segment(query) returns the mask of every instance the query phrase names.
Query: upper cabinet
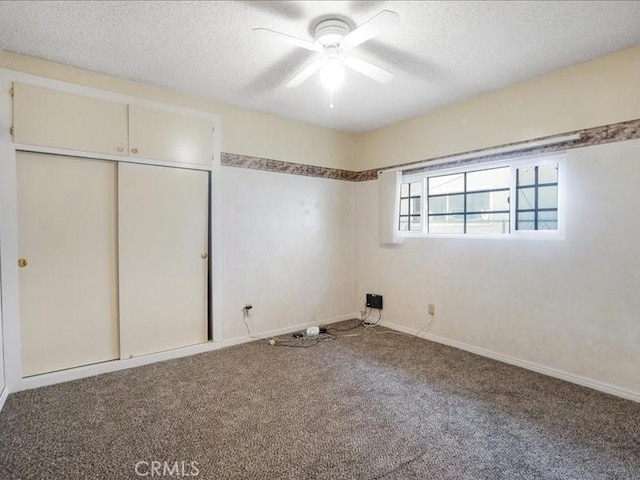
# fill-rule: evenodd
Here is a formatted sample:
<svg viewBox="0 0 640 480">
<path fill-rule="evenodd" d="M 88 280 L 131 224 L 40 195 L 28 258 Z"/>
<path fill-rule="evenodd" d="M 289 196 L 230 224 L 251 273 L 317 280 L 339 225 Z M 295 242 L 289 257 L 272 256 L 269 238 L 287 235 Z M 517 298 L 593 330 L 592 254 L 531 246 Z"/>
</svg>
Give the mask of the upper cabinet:
<svg viewBox="0 0 640 480">
<path fill-rule="evenodd" d="M 164 110 L 109 101 L 32 85 L 14 83 L 14 142 L 20 144 L 61 148 L 65 149 L 124 156 L 131 158 L 153 160 L 198 166 L 211 167 L 213 155 L 213 123 L 207 120 Z"/>
<path fill-rule="evenodd" d="M 136 105 L 129 105 L 129 156 L 136 157 L 150 158 L 172 162 L 189 163 L 199 165 L 211 165 L 211 160 L 213 153 L 213 126 L 211 122 L 201 119 Z"/>
<path fill-rule="evenodd" d="M 148 158 L 159 160 L 208 166 L 211 165 L 213 152 L 212 135 L 212 123 L 201 119 L 136 105 L 129 105 L 129 136 L 130 156 Z"/>
<path fill-rule="evenodd" d="M 14 83 L 14 142 L 22 144 L 45 146 L 117 155 L 126 155 L 128 134 L 127 129 L 127 105 L 26 84 Z"/>
</svg>

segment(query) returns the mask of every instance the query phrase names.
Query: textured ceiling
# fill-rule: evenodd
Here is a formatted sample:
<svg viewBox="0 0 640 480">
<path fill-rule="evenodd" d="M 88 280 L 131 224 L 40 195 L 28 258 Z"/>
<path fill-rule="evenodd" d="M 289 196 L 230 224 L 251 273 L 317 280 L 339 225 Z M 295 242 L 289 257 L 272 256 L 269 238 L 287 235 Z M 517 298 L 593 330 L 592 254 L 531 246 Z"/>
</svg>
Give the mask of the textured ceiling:
<svg viewBox="0 0 640 480">
<path fill-rule="evenodd" d="M 477 2 L 326 1 L 144 2 L 1 2 L 0 7 L 0 49 L 165 87 L 185 93 L 286 116 L 345 131 L 360 132 L 386 125 L 452 103 L 640 43 L 640 2 L 517 1 Z M 329 100 L 316 75 L 296 89 L 287 89 L 283 85 L 313 58 L 314 53 L 271 39 L 260 38 L 251 28 L 264 27 L 311 40 L 313 27 L 319 18 L 335 13 L 357 27 L 384 8 L 398 12 L 401 22 L 390 31 L 355 48 L 352 53 L 395 73 L 395 79 L 384 86 L 349 70 L 343 86 L 335 96 L 335 109 L 328 108 Z"/>
</svg>

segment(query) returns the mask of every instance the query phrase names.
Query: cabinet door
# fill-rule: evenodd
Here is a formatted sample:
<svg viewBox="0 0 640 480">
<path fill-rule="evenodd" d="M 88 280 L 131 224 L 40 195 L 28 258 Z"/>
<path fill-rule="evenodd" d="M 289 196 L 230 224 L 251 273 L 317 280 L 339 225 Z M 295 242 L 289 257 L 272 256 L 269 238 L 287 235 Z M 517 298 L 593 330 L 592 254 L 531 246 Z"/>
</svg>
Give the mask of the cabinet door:
<svg viewBox="0 0 640 480">
<path fill-rule="evenodd" d="M 27 263 L 19 271 L 21 344 L 22 348 L 22 374 L 27 376 L 119 358 L 118 309 L 117 303 L 116 166 L 111 162 L 20 152 L 17 155 L 19 254 Z"/>
<path fill-rule="evenodd" d="M 126 155 L 128 135 L 127 128 L 127 105 L 31 85 L 14 83 L 14 142 L 22 144 L 46 146 L 91 152 L 119 155 Z"/>
<path fill-rule="evenodd" d="M 206 342 L 208 338 L 208 206 L 209 173 L 201 171 L 144 165 L 120 163 L 118 169 L 119 223 L 119 269 L 121 356 L 125 358 Z"/>
<path fill-rule="evenodd" d="M 159 110 L 133 105 L 129 105 L 129 134 L 130 156 L 211 167 L 213 151 L 213 125 L 209 121 Z"/>
</svg>

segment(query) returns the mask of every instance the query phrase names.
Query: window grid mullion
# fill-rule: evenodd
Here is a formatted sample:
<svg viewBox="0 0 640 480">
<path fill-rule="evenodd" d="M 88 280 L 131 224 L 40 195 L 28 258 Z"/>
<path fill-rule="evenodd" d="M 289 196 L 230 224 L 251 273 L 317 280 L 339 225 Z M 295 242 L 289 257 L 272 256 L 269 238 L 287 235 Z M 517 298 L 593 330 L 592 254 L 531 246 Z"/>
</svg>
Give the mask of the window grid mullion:
<svg viewBox="0 0 640 480">
<path fill-rule="evenodd" d="M 466 234 L 467 232 L 467 172 L 465 172 L 463 181 L 464 183 L 464 205 L 463 209 L 464 213 L 463 217 L 464 221 L 463 226 L 463 233 Z"/>
<path fill-rule="evenodd" d="M 534 180 L 535 184 L 534 195 L 534 207 L 535 211 L 534 216 L 534 228 L 537 232 L 538 228 L 538 195 L 539 192 L 538 187 L 539 189 L 538 182 L 538 171 L 539 167 L 535 165 L 534 172 Z"/>
<path fill-rule="evenodd" d="M 515 168 L 516 173 L 515 192 L 512 193 L 515 194 L 515 230 L 519 230 L 519 211 L 520 213 L 519 205 L 519 188 L 520 174 L 520 170 L 519 168 Z"/>
<path fill-rule="evenodd" d="M 421 195 L 415 195 L 415 187 L 409 184 L 409 215 L 404 216 L 408 221 L 417 220 L 423 226 L 422 232 L 431 233 L 432 227 L 432 221 L 437 223 L 437 232 L 441 231 L 441 226 L 448 225 L 450 221 L 456 223 L 455 217 L 462 217 L 463 223 L 462 233 L 468 235 L 472 221 L 471 216 L 477 216 L 481 225 L 485 220 L 495 227 L 493 223 L 502 221 L 503 225 L 502 233 L 507 233 L 519 230 L 520 224 L 524 222 L 531 226 L 524 226 L 525 231 L 532 228 L 539 231 L 544 221 L 541 213 L 550 212 L 547 216 L 551 222 L 555 221 L 552 212 L 559 212 L 557 207 L 540 207 L 542 201 L 541 194 L 543 188 L 560 186 L 558 181 L 543 181 L 541 167 L 537 165 L 532 165 L 526 169 L 533 175 L 532 183 L 525 185 L 520 185 L 523 175 L 522 167 L 516 166 L 511 173 L 515 177 L 507 188 L 483 188 L 479 190 L 469 191 L 469 174 L 477 171 L 460 172 L 458 179 L 462 180 L 463 188 L 456 192 L 452 192 L 431 194 L 430 179 L 447 175 L 426 176 L 423 178 Z M 492 201 L 494 195 L 499 193 L 503 196 L 505 191 L 509 195 L 507 209 L 491 210 L 495 207 Z M 449 200 L 460 199 L 459 195 L 463 195 L 461 208 L 457 211 L 448 211 L 452 207 Z M 509 215 L 509 229 L 505 232 L 504 220 L 496 220 L 496 215 Z M 435 207 L 435 214 L 430 211 L 432 201 L 439 198 L 443 199 L 444 205 Z M 411 209 L 412 204 L 419 199 L 421 208 L 420 212 Z M 524 195 L 524 192 L 531 192 L 525 196 L 527 205 L 523 205 L 520 195 Z M 435 220 L 439 218 L 445 218 L 452 217 L 443 223 Z M 481 209 L 474 208 L 471 212 L 472 204 Z M 490 197 L 487 205 L 486 196 Z M 554 227 L 544 226 L 545 229 Z M 476 197 L 470 198 L 474 193 Z M 443 233 L 448 229 L 444 228 Z M 534 197 L 530 198 L 531 193 Z"/>
</svg>

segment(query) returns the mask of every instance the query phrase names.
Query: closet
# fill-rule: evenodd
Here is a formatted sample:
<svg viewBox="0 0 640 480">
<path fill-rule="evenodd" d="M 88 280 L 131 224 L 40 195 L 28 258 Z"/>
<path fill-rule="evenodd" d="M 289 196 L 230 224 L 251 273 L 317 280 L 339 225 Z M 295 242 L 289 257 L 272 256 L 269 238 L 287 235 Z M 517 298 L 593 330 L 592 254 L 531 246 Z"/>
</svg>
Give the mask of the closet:
<svg viewBox="0 0 640 480">
<path fill-rule="evenodd" d="M 209 186 L 208 173 L 203 171 L 121 163 L 118 170 L 120 325 L 121 357 L 125 358 L 205 342 L 207 338 L 208 211 L 207 202 Z"/>
<path fill-rule="evenodd" d="M 14 143 L 23 146 L 16 153 L 21 351 L 23 377 L 96 363 L 139 356 L 207 342 L 209 338 L 209 289 L 210 171 L 212 160 L 212 124 L 206 120 L 139 105 L 129 105 L 26 84 L 14 84 Z M 84 157 L 81 152 L 91 152 L 91 158 Z"/>
<path fill-rule="evenodd" d="M 23 375 L 26 376 L 119 358 L 118 323 L 117 260 L 116 165 L 112 162 L 82 159 L 35 153 L 17 152 L 19 261 L 19 280 Z"/>
</svg>

